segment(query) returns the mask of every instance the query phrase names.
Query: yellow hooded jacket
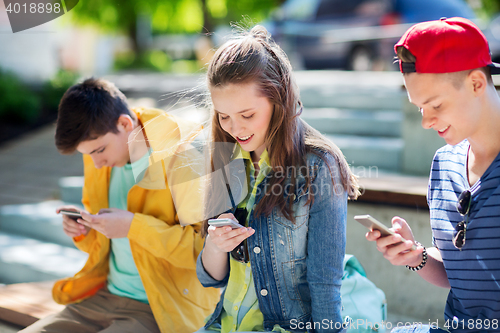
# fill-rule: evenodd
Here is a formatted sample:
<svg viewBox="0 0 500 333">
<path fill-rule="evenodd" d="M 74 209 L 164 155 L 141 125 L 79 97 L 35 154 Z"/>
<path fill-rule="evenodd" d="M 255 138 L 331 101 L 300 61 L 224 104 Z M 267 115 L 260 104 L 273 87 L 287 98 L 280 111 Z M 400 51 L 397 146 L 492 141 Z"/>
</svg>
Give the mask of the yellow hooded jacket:
<svg viewBox="0 0 500 333">
<path fill-rule="evenodd" d="M 132 254 L 146 292 L 154 316 L 162 333 L 194 332 L 203 326 L 205 318 L 213 312 L 220 295 L 218 289 L 203 287 L 198 280 L 196 273 L 196 259 L 203 247 L 203 240 L 200 234 L 201 223 L 180 224 L 166 177 L 165 163 L 155 163 L 160 166 L 160 176 L 165 184 L 164 189 L 148 189 L 135 185 L 129 190 L 127 202 L 128 210 L 135 214 L 128 235 Z M 93 229 L 82 239 L 74 238 L 75 245 L 81 250 L 89 254 L 86 264 L 76 275 L 56 282 L 53 288 L 53 296 L 56 302 L 63 304 L 79 302 L 93 295 L 106 284 L 109 268 L 110 240 L 100 233 Z M 88 155 L 84 155 L 84 185 L 82 202 L 86 210 L 95 215 L 100 209 L 108 208 L 108 191 L 111 171 L 110 167 L 95 168 L 92 158 Z M 145 126 L 146 136 L 154 152 L 156 144 L 169 142 L 181 136 L 179 125 L 180 120 L 168 115 L 163 110 L 149 109 L 134 109 L 142 125 L 154 120 L 161 126 Z M 192 204 L 199 206 L 199 201 Z M 150 177 L 147 171 L 145 177 Z"/>
</svg>

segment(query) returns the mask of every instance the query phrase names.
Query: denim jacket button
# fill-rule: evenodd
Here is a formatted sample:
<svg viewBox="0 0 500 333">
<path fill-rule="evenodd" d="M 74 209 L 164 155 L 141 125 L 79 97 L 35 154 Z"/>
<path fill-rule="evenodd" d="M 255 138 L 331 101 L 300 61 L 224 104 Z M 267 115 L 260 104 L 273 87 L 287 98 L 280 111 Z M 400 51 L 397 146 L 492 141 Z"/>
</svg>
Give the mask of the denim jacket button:
<svg viewBox="0 0 500 333">
<path fill-rule="evenodd" d="M 253 253 L 259 254 L 261 251 L 260 247 L 254 247 L 253 251 L 255 252 Z"/>
<path fill-rule="evenodd" d="M 262 289 L 260 292 L 262 296 L 267 296 L 268 295 L 268 291 L 266 289 Z"/>
</svg>

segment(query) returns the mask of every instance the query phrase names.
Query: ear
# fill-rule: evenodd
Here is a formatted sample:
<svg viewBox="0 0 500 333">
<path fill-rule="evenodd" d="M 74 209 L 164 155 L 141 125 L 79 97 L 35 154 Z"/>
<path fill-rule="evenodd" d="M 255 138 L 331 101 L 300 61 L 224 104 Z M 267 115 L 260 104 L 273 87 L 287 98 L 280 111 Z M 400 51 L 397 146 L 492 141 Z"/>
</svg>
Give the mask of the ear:
<svg viewBox="0 0 500 333">
<path fill-rule="evenodd" d="M 472 88 L 475 95 L 478 96 L 483 95 L 486 90 L 488 83 L 487 77 L 486 76 L 484 72 L 478 69 L 475 69 L 470 72 L 467 78 L 468 82 L 470 83 Z"/>
<path fill-rule="evenodd" d="M 123 114 L 118 118 L 117 125 L 118 129 L 122 129 L 122 128 L 127 132 L 129 132 L 133 130 L 134 128 L 134 122 L 132 118 L 128 115 Z"/>
</svg>

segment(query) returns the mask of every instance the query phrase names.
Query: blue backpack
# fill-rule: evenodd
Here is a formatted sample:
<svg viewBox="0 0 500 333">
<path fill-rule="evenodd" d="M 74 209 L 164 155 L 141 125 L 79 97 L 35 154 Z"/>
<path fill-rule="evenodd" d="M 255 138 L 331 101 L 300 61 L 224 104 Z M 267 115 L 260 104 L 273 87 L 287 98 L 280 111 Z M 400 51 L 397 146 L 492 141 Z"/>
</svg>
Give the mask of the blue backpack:
<svg viewBox="0 0 500 333">
<path fill-rule="evenodd" d="M 342 298 L 342 314 L 345 323 L 350 321 L 347 332 L 358 332 L 362 333 L 385 332 L 385 323 L 387 319 L 387 304 L 385 295 L 383 291 L 375 286 L 375 284 L 368 279 L 362 266 L 358 260 L 352 255 L 346 254 L 344 260 L 344 274 L 342 280 L 341 292 Z"/>
</svg>

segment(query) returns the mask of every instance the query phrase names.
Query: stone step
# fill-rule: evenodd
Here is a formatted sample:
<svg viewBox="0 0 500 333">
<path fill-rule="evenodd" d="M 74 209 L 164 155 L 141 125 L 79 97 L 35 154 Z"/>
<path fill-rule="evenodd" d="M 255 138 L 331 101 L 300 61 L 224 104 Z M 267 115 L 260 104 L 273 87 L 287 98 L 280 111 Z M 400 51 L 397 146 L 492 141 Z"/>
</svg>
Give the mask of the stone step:
<svg viewBox="0 0 500 333">
<path fill-rule="evenodd" d="M 359 109 L 401 110 L 403 101 L 407 97 L 403 87 L 403 76 L 398 72 L 357 72 L 335 71 L 293 71 L 300 90 L 301 99 L 306 107 L 333 107 Z M 105 77 L 125 93 L 128 98 L 149 97 L 155 100 L 162 100 L 171 103 L 178 100 L 183 95 L 189 99 L 193 96 L 202 96 L 206 90 L 205 78 L 204 74 L 173 75 L 167 76 L 163 73 L 147 73 L 149 74 L 111 75 Z"/>
<path fill-rule="evenodd" d="M 316 108 L 317 107 L 331 107 L 353 109 L 382 110 L 401 110 L 406 94 L 403 88 L 403 80 L 402 75 L 398 72 L 356 72 L 334 71 L 302 71 L 294 73 L 296 77 L 300 90 L 301 100 L 306 107 Z"/>
<path fill-rule="evenodd" d="M 6 205 L 0 207 L 0 231 L 14 234 L 54 243 L 70 247 L 74 247 L 72 240 L 63 232 L 61 215 L 56 214 L 55 209 L 65 204 L 63 201 L 53 200 L 34 204 Z"/>
<path fill-rule="evenodd" d="M 352 109 L 383 110 L 401 110 L 403 105 L 404 98 L 407 98 L 403 92 L 387 92 L 383 91 L 377 92 L 373 92 L 351 88 L 346 89 L 327 87 L 316 87 L 301 90 L 301 99 L 305 107 L 313 108 L 326 107 L 332 107 Z"/>
<path fill-rule="evenodd" d="M 390 110 L 386 111 L 364 110 L 357 110 L 333 108 L 305 108 L 301 116 L 307 123 L 318 130 L 323 133 L 342 134 L 368 136 L 401 137 L 401 127 L 403 119 L 403 114 L 399 111 Z"/>
<path fill-rule="evenodd" d="M 371 169 L 379 169 L 393 171 L 397 171 L 400 169 L 402 153 L 404 144 L 402 139 L 398 138 L 366 137 L 347 135 L 332 135 L 326 134 L 325 136 L 336 144 L 342 151 L 347 161 L 351 165 Z"/>
<path fill-rule="evenodd" d="M 73 177 L 64 177 L 60 178 L 58 183 L 60 192 L 60 199 L 64 202 L 81 205 L 82 195 L 82 190 L 84 183 L 84 176 L 75 176 Z"/>
<path fill-rule="evenodd" d="M 12 283 L 31 282 L 37 282 L 58 279 L 73 275 L 83 267 L 87 258 L 87 254 L 79 250 L 58 244 L 45 242 L 35 239 L 3 232 L 0 232 L 0 282 L 8 284 Z"/>
</svg>

